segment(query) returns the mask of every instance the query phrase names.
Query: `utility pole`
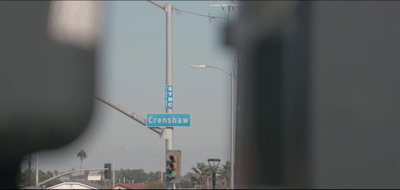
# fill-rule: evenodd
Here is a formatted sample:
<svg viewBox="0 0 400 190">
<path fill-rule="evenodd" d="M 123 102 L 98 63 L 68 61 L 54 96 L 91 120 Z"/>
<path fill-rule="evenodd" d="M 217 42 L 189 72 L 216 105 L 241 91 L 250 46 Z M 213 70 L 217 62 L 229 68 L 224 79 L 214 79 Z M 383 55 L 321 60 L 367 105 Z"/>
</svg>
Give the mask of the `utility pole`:
<svg viewBox="0 0 400 190">
<path fill-rule="evenodd" d="M 172 86 L 173 84 L 172 69 L 173 71 L 172 62 L 172 5 L 169 3 L 164 6 L 150 0 L 147 0 L 151 3 L 159 7 L 165 11 L 166 13 L 166 85 L 168 86 Z M 162 138 L 166 139 L 166 143 L 165 160 L 167 160 L 167 153 L 169 150 L 173 150 L 173 129 L 172 127 L 168 127 L 163 129 L 162 134 Z M 175 189 L 175 184 L 171 183 L 167 180 L 165 180 L 166 182 L 166 188 L 169 189 Z M 166 113 L 172 113 L 174 109 L 170 108 L 166 108 Z M 168 167 L 164 168 L 167 170 Z"/>
<path fill-rule="evenodd" d="M 166 15 L 167 16 L 166 21 L 166 72 L 166 85 L 173 85 L 172 68 L 172 8 L 171 4 L 167 4 L 165 7 Z M 167 133 L 166 144 L 166 153 L 165 160 L 167 160 L 167 151 L 169 150 L 173 150 L 173 129 L 174 128 L 170 127 L 165 129 Z M 166 180 L 166 188 L 169 189 L 175 189 L 175 184 L 167 182 Z M 166 113 L 171 113 L 173 112 L 172 108 L 166 108 Z"/>
<path fill-rule="evenodd" d="M 172 74 L 172 34 L 172 5 L 168 4 L 164 6 L 150 0 L 147 0 L 151 3 L 157 6 L 162 9 L 166 12 L 166 85 L 173 85 Z M 167 153 L 169 150 L 173 150 L 173 127 L 168 127 L 163 129 L 159 128 L 148 128 L 160 135 L 160 137 L 166 140 L 165 161 L 167 161 Z M 140 123 L 146 126 L 146 121 L 134 113 L 118 105 L 107 99 L 97 96 L 95 96 L 97 99 L 110 106 Z M 171 183 L 167 180 L 165 180 L 167 189 L 175 189 L 175 184 Z M 172 108 L 166 108 L 166 113 L 172 113 Z M 166 172 L 167 168 L 166 163 L 164 162 Z"/>
</svg>

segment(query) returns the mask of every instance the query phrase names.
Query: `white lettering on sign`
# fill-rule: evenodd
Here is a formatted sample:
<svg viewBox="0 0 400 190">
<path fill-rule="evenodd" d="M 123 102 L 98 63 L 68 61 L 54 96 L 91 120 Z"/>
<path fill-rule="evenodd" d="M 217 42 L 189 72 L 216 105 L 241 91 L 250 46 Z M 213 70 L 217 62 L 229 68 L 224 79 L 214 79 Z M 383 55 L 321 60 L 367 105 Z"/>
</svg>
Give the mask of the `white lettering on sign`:
<svg viewBox="0 0 400 190">
<path fill-rule="evenodd" d="M 169 85 L 167 86 L 165 86 L 165 107 L 168 108 L 173 108 L 173 86 Z"/>
<path fill-rule="evenodd" d="M 184 123 L 188 123 L 189 121 L 189 119 L 187 118 L 174 118 L 176 117 L 168 118 L 162 118 L 150 117 L 149 116 L 148 121 L 151 124 L 155 123 L 162 124 L 172 124 L 170 123 L 174 124 L 178 123 L 179 124 Z"/>
</svg>

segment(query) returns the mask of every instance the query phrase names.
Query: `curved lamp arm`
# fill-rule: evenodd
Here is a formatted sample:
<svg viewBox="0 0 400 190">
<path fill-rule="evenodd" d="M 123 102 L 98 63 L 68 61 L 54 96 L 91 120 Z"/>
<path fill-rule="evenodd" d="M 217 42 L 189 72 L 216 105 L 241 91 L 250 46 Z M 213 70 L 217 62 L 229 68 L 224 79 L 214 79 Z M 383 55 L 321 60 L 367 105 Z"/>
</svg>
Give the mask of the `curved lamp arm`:
<svg viewBox="0 0 400 190">
<path fill-rule="evenodd" d="M 192 65 L 189 67 L 194 68 L 206 68 L 208 67 L 218 69 L 224 72 L 230 76 L 231 76 L 233 75 L 226 70 L 222 68 L 216 66 L 206 65 Z"/>
</svg>

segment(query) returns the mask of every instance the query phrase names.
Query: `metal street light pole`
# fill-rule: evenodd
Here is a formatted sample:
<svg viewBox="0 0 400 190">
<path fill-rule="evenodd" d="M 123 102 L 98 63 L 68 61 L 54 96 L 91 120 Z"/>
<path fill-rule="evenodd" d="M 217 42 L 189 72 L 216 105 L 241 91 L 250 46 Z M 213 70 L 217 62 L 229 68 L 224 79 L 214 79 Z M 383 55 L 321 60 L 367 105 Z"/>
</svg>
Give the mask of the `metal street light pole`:
<svg viewBox="0 0 400 190">
<path fill-rule="evenodd" d="M 234 158 L 234 154 L 235 148 L 234 150 L 234 145 L 232 145 L 231 162 L 231 170 L 230 175 L 231 173 L 230 180 L 230 188 L 233 189 L 234 189 L 234 163 L 235 165 Z M 236 7 L 242 7 L 238 4 L 229 3 L 227 4 L 210 4 L 209 7 L 216 8 L 221 7 L 219 8 L 225 9 L 223 8 L 228 7 L 230 13 L 230 9 Z M 236 142 L 234 141 L 236 130 L 237 129 L 233 129 L 233 124 L 232 126 L 232 130 L 235 130 L 231 132 L 233 136 L 232 139 L 232 143 Z M 233 90 L 233 74 L 231 74 L 231 87 Z M 228 23 L 228 28 L 229 26 L 229 19 L 228 17 L 227 19 Z M 232 119 L 234 116 L 234 114 L 232 110 Z M 232 101 L 232 108 L 233 106 L 233 99 Z M 237 55 L 238 57 L 238 53 L 237 51 Z M 233 95 L 233 91 L 232 89 L 232 93 Z M 232 121 L 233 123 L 233 118 Z M 228 16 L 229 17 L 229 13 Z"/>
<path fill-rule="evenodd" d="M 150 0 L 147 0 L 151 3 L 159 7 L 165 11 L 166 13 L 166 85 L 173 85 L 172 74 L 172 6 L 171 4 L 167 4 L 164 6 Z M 169 127 L 163 129 L 163 135 L 166 140 L 166 145 L 165 160 L 167 160 L 167 154 L 168 150 L 173 150 L 173 128 Z M 166 179 L 166 188 L 169 189 L 175 189 L 175 185 L 173 183 L 169 183 Z M 166 113 L 172 113 L 172 108 L 166 108 Z"/>
<path fill-rule="evenodd" d="M 220 159 L 216 158 L 211 158 L 207 160 L 212 170 L 213 174 L 213 189 L 215 189 L 216 185 L 216 172 L 218 168 L 219 162 L 220 164 Z"/>
<path fill-rule="evenodd" d="M 113 152 L 112 161 L 112 167 L 113 175 L 112 173 L 113 177 L 113 182 L 112 180 L 113 184 L 112 187 L 115 188 L 115 154 L 119 151 L 124 150 L 128 150 L 131 148 L 129 147 L 126 147 L 118 149 L 117 150 Z"/>
<path fill-rule="evenodd" d="M 172 70 L 172 5 L 168 3 L 165 7 L 166 15 L 167 15 L 166 22 L 166 31 L 167 29 L 166 36 L 166 85 L 173 85 Z M 170 127 L 165 129 L 167 133 L 168 134 L 166 140 L 166 152 L 165 161 L 167 158 L 167 151 L 169 150 L 173 150 L 173 128 Z M 166 188 L 169 189 L 175 189 L 175 184 L 171 183 L 169 183 L 166 179 Z M 172 108 L 166 108 L 166 113 L 172 113 Z"/>
<path fill-rule="evenodd" d="M 236 129 L 235 131 L 234 112 L 234 96 L 233 98 L 234 92 L 234 78 L 233 73 L 234 72 L 230 73 L 224 69 L 216 66 L 206 65 L 192 65 L 189 67 L 196 68 L 208 68 L 208 67 L 217 69 L 222 71 L 229 75 L 231 79 L 231 111 L 231 133 L 230 144 L 231 148 L 230 153 L 230 162 L 231 160 L 230 172 L 231 176 L 230 177 L 230 188 L 233 189 L 234 187 L 234 176 L 235 150 L 235 135 Z"/>
</svg>

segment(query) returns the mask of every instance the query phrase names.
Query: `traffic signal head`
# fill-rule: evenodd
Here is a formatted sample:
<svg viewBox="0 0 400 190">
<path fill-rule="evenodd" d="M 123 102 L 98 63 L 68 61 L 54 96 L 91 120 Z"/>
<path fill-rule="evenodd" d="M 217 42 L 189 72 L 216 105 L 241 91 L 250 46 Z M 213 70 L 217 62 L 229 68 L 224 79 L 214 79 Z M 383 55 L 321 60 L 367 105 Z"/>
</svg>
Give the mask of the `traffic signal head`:
<svg viewBox="0 0 400 190">
<path fill-rule="evenodd" d="M 169 171 L 168 176 L 169 178 L 173 179 L 177 178 L 178 174 L 178 162 L 179 158 L 177 154 L 172 154 L 168 155 L 168 167 Z"/>
<path fill-rule="evenodd" d="M 105 170 L 104 171 L 104 178 L 107 179 L 111 179 L 111 164 L 109 163 L 105 163 L 104 166 Z"/>
<path fill-rule="evenodd" d="M 179 183 L 181 179 L 180 178 L 180 174 L 181 156 L 181 151 L 179 150 L 171 150 L 167 151 L 167 179 L 169 182 L 170 183 Z"/>
</svg>

